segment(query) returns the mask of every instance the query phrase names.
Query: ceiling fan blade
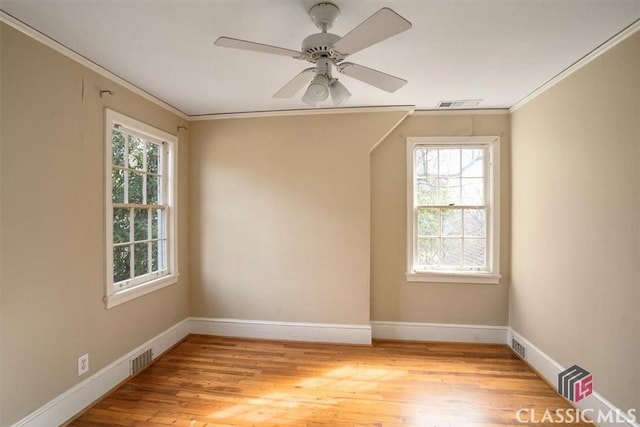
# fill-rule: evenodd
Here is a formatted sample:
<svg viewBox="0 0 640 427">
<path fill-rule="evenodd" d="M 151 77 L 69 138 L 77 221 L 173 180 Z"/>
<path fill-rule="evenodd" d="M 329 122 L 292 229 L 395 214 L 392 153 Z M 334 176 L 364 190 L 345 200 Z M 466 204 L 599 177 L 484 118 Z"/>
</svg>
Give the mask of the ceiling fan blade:
<svg viewBox="0 0 640 427">
<path fill-rule="evenodd" d="M 301 52 L 289 49 L 263 44 L 244 40 L 227 37 L 219 37 L 214 43 L 215 46 L 223 47 L 246 50 L 265 53 L 286 56 L 298 59 L 304 59 L 305 55 Z"/>
<path fill-rule="evenodd" d="M 407 20 L 389 8 L 382 8 L 359 25 L 343 37 L 333 45 L 333 49 L 344 56 L 352 54 L 379 42 L 411 28 L 412 24 Z"/>
<path fill-rule="evenodd" d="M 315 68 L 311 67 L 304 70 L 297 75 L 287 83 L 277 92 L 273 96 L 273 98 L 288 98 L 292 97 L 300 91 L 304 85 L 310 82 L 315 71 Z"/>
<path fill-rule="evenodd" d="M 367 67 L 348 62 L 344 62 L 336 66 L 341 73 L 391 93 L 404 86 L 408 81 Z"/>
</svg>

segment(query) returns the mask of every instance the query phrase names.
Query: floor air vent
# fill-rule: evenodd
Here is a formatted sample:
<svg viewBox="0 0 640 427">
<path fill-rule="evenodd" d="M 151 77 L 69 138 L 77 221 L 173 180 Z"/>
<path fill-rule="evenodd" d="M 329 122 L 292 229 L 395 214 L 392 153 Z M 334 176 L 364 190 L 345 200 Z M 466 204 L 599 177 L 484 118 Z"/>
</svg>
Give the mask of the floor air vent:
<svg viewBox="0 0 640 427">
<path fill-rule="evenodd" d="M 130 359 L 130 375 L 134 375 L 138 373 L 151 364 L 153 358 L 153 354 L 152 349 L 149 349 L 134 358 Z"/>
<path fill-rule="evenodd" d="M 514 338 L 512 338 L 511 346 L 514 351 L 521 357 L 526 360 L 526 349 L 524 345 L 523 345 L 518 341 Z"/>
</svg>

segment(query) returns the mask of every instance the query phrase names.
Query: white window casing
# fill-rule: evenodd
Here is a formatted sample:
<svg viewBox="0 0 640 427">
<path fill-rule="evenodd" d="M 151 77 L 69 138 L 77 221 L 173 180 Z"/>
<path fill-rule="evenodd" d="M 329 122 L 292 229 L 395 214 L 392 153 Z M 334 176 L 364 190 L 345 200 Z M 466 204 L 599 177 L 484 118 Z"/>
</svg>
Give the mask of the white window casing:
<svg viewBox="0 0 640 427">
<path fill-rule="evenodd" d="M 500 276 L 500 138 L 496 136 L 479 136 L 475 137 L 407 137 L 407 267 L 406 278 L 408 282 L 468 283 L 487 284 L 498 284 Z M 418 261 L 418 209 L 427 210 L 447 211 L 462 210 L 461 218 L 465 209 L 476 209 L 484 211 L 485 219 L 485 264 L 472 268 L 462 266 L 454 268 L 436 265 L 422 266 Z M 416 150 L 449 150 L 451 149 L 467 150 L 471 149 L 482 150 L 483 156 L 484 199 L 482 206 L 459 206 L 453 203 L 443 206 L 417 204 L 416 173 Z M 439 240 L 442 249 L 444 237 L 441 219 Z M 464 233 L 460 239 L 464 249 Z M 440 180 L 441 176 L 437 175 L 436 179 Z"/>
<path fill-rule="evenodd" d="M 109 109 L 105 109 L 105 226 L 106 258 L 105 281 L 105 304 L 108 309 L 146 294 L 176 283 L 178 279 L 177 248 L 177 160 L 178 142 L 177 137 Z M 114 280 L 114 251 L 121 247 L 128 256 L 129 276 L 117 281 Z M 114 241 L 114 210 L 127 213 L 122 217 L 128 217 L 128 230 L 118 229 L 129 236 L 125 241 Z M 142 145 L 143 167 L 131 167 L 129 154 L 130 140 Z M 123 137 L 122 165 L 114 165 L 113 156 L 114 138 Z M 131 176 L 137 176 L 141 181 L 140 193 L 142 200 L 129 201 L 129 188 L 133 185 Z M 122 200 L 114 201 L 114 179 L 112 174 L 119 174 L 122 178 Z M 144 271 L 137 273 L 135 261 L 140 246 L 140 258 L 145 258 Z M 151 161 L 157 170 L 150 170 L 149 164 L 152 150 L 158 156 L 156 160 Z M 148 182 L 156 182 L 156 193 L 150 197 Z M 140 217 L 146 219 L 145 227 L 136 228 Z M 133 216 L 138 213 L 142 214 L 138 218 Z"/>
</svg>

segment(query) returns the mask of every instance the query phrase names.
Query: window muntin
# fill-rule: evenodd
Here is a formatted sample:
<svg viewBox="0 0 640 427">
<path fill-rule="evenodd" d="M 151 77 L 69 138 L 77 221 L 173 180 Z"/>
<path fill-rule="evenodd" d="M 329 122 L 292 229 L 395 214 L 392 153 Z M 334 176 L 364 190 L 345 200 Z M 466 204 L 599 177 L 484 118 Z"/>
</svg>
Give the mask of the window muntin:
<svg viewBox="0 0 640 427">
<path fill-rule="evenodd" d="M 176 213 L 175 192 L 175 154 L 177 140 L 174 136 L 107 109 L 106 114 L 106 181 L 107 283 L 106 296 L 107 308 L 176 282 L 177 278 L 175 254 L 176 241 L 175 230 Z"/>
<path fill-rule="evenodd" d="M 498 199 L 499 161 L 499 137 L 490 137 L 444 138 L 407 138 L 408 194 L 408 265 L 407 278 L 411 281 L 431 281 L 497 283 L 499 276 L 498 272 L 499 208 L 494 201 Z"/>
</svg>

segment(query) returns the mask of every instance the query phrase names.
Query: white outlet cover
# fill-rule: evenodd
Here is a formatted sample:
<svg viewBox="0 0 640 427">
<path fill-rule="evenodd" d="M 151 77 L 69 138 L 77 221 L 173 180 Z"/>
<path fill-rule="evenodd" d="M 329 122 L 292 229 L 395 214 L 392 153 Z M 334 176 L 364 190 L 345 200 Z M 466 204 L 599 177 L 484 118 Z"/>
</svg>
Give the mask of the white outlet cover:
<svg viewBox="0 0 640 427">
<path fill-rule="evenodd" d="M 89 357 L 88 353 L 83 355 L 78 358 L 78 376 L 80 376 L 84 374 L 89 371 Z"/>
</svg>

